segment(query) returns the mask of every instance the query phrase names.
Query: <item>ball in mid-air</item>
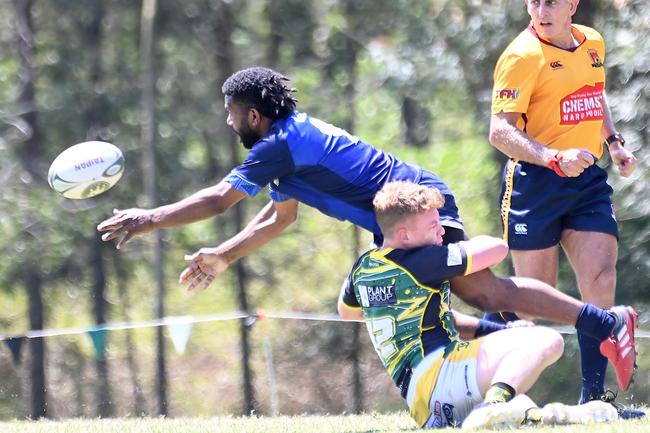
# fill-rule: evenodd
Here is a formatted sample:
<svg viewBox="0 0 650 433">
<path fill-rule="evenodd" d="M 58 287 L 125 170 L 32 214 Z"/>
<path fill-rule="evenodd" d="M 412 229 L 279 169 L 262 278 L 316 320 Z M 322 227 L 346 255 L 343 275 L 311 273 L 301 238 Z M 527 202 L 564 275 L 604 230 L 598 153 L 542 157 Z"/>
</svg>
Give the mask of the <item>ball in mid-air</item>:
<svg viewBox="0 0 650 433">
<path fill-rule="evenodd" d="M 48 174 L 48 181 L 53 190 L 70 199 L 84 199 L 96 196 L 106 191 L 116 184 L 124 172 L 124 158 L 120 149 L 110 143 L 98 141 L 89 141 L 74 145 L 65 150 L 52 162 Z"/>
</svg>

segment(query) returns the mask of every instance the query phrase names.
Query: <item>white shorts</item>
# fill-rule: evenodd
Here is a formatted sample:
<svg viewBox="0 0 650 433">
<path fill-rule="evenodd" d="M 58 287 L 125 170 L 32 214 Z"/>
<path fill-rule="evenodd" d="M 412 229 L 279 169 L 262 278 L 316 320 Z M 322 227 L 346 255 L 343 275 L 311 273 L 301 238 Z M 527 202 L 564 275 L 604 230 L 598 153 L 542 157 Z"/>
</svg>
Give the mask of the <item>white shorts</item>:
<svg viewBox="0 0 650 433">
<path fill-rule="evenodd" d="M 456 342 L 450 352 L 444 357 L 445 348 L 441 348 L 425 357 L 414 369 L 407 394 L 407 401 L 411 415 L 422 428 L 442 428 L 459 426 L 476 405 L 482 401 L 483 397 L 478 389 L 477 378 L 477 372 L 478 352 L 483 340 L 478 339 L 467 342 Z"/>
</svg>

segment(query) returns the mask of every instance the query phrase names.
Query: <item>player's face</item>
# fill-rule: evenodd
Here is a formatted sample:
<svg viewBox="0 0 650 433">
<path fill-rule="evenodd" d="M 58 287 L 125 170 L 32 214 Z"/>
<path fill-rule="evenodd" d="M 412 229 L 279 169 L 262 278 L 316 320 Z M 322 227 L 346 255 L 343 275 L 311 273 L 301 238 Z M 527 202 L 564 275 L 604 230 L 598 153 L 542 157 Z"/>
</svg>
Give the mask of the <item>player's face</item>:
<svg viewBox="0 0 650 433">
<path fill-rule="evenodd" d="M 526 0 L 527 8 L 529 14 L 536 32 L 542 39 L 560 46 L 571 40 L 571 17 L 575 13 L 575 9 L 579 0 Z"/>
<path fill-rule="evenodd" d="M 225 100 L 225 108 L 228 114 L 226 122 L 240 138 L 243 145 L 246 149 L 251 149 L 256 142 L 261 138 L 260 134 L 252 129 L 249 124 L 249 113 L 251 109 L 244 104 L 234 101 L 232 97 L 226 95 Z"/>
<path fill-rule="evenodd" d="M 442 237 L 445 232 L 443 227 L 440 223 L 438 210 L 434 208 L 430 210 L 413 215 L 406 219 L 404 225 L 406 229 L 406 233 L 408 238 L 409 247 L 412 248 L 423 246 L 438 245 L 442 245 Z"/>
</svg>

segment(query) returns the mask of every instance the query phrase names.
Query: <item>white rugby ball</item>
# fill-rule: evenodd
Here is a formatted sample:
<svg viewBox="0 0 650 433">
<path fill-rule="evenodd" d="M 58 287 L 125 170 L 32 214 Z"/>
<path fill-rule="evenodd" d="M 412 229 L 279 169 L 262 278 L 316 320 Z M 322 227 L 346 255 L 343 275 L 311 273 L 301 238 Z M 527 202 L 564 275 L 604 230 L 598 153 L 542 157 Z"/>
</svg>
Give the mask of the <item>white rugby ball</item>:
<svg viewBox="0 0 650 433">
<path fill-rule="evenodd" d="M 98 141 L 89 141 L 74 145 L 65 150 L 52 162 L 48 174 L 48 181 L 51 187 L 66 198 L 75 199 L 84 199 L 96 196 L 106 191 L 116 184 L 123 174 L 124 168 L 124 158 L 120 149 L 110 143 Z"/>
</svg>

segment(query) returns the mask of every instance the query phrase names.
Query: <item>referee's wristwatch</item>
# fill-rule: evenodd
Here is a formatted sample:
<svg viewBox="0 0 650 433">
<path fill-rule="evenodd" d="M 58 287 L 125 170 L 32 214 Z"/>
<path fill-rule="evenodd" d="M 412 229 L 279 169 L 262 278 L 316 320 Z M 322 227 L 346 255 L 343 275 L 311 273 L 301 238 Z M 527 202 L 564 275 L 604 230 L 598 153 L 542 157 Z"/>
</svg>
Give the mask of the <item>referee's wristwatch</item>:
<svg viewBox="0 0 650 433">
<path fill-rule="evenodd" d="M 615 142 L 619 142 L 620 146 L 624 146 L 626 141 L 620 133 L 616 133 L 611 135 L 605 139 L 604 144 L 609 148 L 610 145 Z"/>
</svg>

